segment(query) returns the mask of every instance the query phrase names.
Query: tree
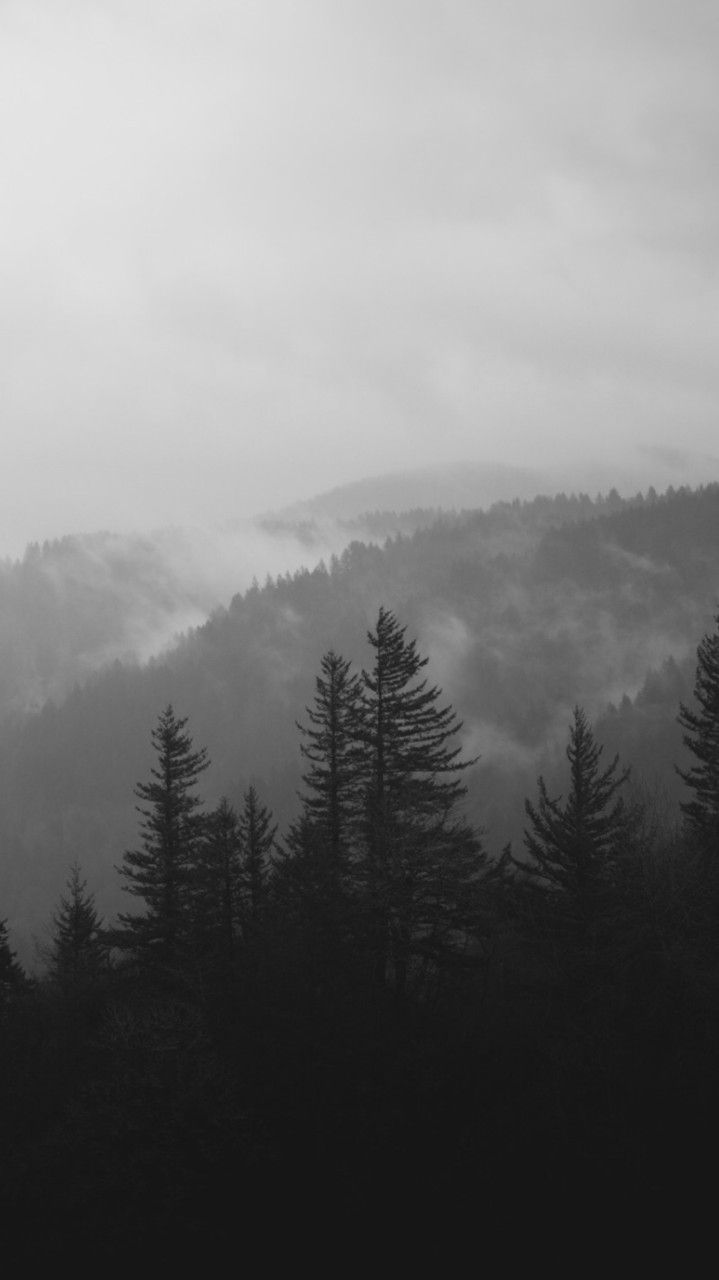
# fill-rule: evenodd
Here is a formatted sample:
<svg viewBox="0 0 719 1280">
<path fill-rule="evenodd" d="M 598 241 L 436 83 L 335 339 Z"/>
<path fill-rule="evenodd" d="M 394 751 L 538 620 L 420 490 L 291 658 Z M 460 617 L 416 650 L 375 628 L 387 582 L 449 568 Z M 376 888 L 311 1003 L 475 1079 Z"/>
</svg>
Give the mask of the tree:
<svg viewBox="0 0 719 1280">
<path fill-rule="evenodd" d="M 53 935 L 48 955 L 48 964 L 51 977 L 62 984 L 73 986 L 83 985 L 97 978 L 107 965 L 107 948 L 102 935 L 102 922 L 95 908 L 94 896 L 88 893 L 86 881 L 81 879 L 80 866 L 76 862 L 72 865 L 66 887 L 68 892 L 61 897 L 59 908 L 53 919 Z"/>
<path fill-rule="evenodd" d="M 603 749 L 596 741 L 583 709 L 575 706 L 566 753 L 570 768 L 570 785 L 566 800 L 549 797 L 544 779 L 538 778 L 539 799 L 536 806 L 526 799 L 525 810 L 530 823 L 525 833 L 525 845 L 532 861 L 516 864 L 540 893 L 550 910 L 553 936 L 559 941 L 563 938 L 593 949 L 596 943 L 598 928 L 609 923 L 622 897 L 622 888 L 636 852 L 638 814 L 616 795 L 629 779 L 629 769 L 620 770 L 618 756 L 603 770 L 600 766 Z"/>
<path fill-rule="evenodd" d="M 243 797 L 243 807 L 238 818 L 238 833 L 240 854 L 238 871 L 239 911 L 240 924 L 245 941 L 250 942 L 256 939 L 265 912 L 271 853 L 274 847 L 277 828 L 269 809 L 261 802 L 254 786 L 250 785 Z"/>
<path fill-rule="evenodd" d="M 0 920 L 0 1012 L 10 1001 L 13 995 L 25 986 L 26 980 L 24 972 L 16 957 L 16 953 L 10 948 L 6 920 Z"/>
<path fill-rule="evenodd" d="M 178 718 L 170 704 L 160 716 L 151 738 L 157 754 L 157 765 L 150 770 L 151 782 L 137 784 L 135 794 L 143 803 L 137 807 L 141 817 L 142 848 L 126 852 L 120 872 L 126 881 L 125 890 L 144 901 L 146 911 L 143 916 L 119 915 L 122 930 L 118 941 L 141 952 L 146 958 L 153 954 L 162 962 L 171 963 L 177 960 L 189 939 L 192 919 L 192 877 L 206 825 L 195 790 L 199 777 L 209 765 L 205 748 L 195 750 L 190 736 L 185 730 L 188 718 Z"/>
<path fill-rule="evenodd" d="M 322 658 L 313 705 L 306 708 L 308 724 L 296 724 L 302 736 L 299 748 L 308 767 L 303 776 L 300 817 L 291 825 L 274 877 L 275 898 L 288 928 L 292 930 L 309 968 L 311 984 L 317 985 L 318 976 L 345 968 L 351 932 L 350 912 L 350 867 L 357 841 L 363 795 L 363 748 L 360 736 L 363 686 L 360 677 L 352 672 L 350 663 L 330 649 Z"/>
<path fill-rule="evenodd" d="M 277 828 L 267 807 L 262 804 L 254 786 L 250 786 L 243 796 L 243 806 L 239 814 L 224 796 L 205 823 L 204 836 L 197 848 L 192 876 L 194 909 L 193 927 L 197 944 L 204 955 L 211 955 L 227 970 L 233 961 L 240 941 L 248 947 L 257 940 L 266 905 L 271 851 L 274 845 Z"/>
<path fill-rule="evenodd" d="M 224 796 L 217 808 L 207 819 L 204 838 L 198 845 L 193 874 L 193 893 L 195 901 L 194 927 L 201 950 L 208 951 L 226 966 L 233 960 L 238 934 L 240 852 L 241 848 L 237 812 Z"/>
<path fill-rule="evenodd" d="M 309 725 L 297 725 L 303 737 L 300 749 L 309 767 L 302 780 L 306 789 L 302 797 L 303 816 L 312 826 L 316 845 L 326 856 L 328 878 L 338 890 L 347 868 L 353 840 L 356 836 L 362 797 L 362 746 L 359 735 L 362 711 L 363 684 L 361 678 L 352 672 L 350 663 L 331 650 L 322 657 L 321 673 L 316 679 L 315 705 L 306 709 Z"/>
<path fill-rule="evenodd" d="M 698 705 L 695 710 L 681 703 L 678 722 L 685 732 L 682 739 L 696 761 L 687 771 L 677 770 L 680 776 L 694 794 L 694 799 L 682 803 L 681 807 L 689 833 L 703 859 L 715 864 L 719 858 L 719 615 L 717 615 L 717 631 L 704 636 L 697 650 L 697 664 L 694 688 L 694 697 Z"/>
<path fill-rule="evenodd" d="M 451 706 L 439 707 L 440 690 L 420 677 L 429 660 L 420 656 L 415 641 L 405 639 L 406 630 L 391 612 L 380 607 L 376 628 L 367 635 L 375 654 L 371 671 L 363 671 L 363 707 L 360 730 L 364 754 L 364 784 L 363 855 L 359 878 L 368 902 L 373 940 L 375 975 L 382 986 L 392 974 L 396 991 L 401 995 L 407 984 L 413 959 L 436 963 L 442 954 L 465 939 L 473 914 L 476 891 L 486 859 L 475 831 L 456 811 L 466 791 L 461 777 L 474 761 L 460 759 L 461 746 L 456 740 L 462 726 Z"/>
</svg>

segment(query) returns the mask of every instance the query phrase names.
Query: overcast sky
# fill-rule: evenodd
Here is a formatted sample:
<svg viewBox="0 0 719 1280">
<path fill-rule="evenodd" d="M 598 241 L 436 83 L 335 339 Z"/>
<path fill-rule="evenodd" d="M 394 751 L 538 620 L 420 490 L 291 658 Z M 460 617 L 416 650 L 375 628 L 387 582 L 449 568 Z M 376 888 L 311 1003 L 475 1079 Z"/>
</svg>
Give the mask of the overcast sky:
<svg viewBox="0 0 719 1280">
<path fill-rule="evenodd" d="M 618 459 L 636 444 L 718 453 L 719 7 L 715 0 L 103 0 L 0 0 L 0 553 L 33 538 L 98 527 L 126 528 L 241 516 L 368 474 L 441 460 L 545 461 L 580 452 Z"/>
</svg>

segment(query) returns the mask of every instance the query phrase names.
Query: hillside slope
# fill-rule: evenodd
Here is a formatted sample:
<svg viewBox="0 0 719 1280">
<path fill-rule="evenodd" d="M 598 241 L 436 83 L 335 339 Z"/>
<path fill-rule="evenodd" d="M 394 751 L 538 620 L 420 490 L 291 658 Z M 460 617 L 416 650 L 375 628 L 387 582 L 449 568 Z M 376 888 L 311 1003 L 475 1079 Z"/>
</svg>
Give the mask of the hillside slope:
<svg viewBox="0 0 719 1280">
<path fill-rule="evenodd" d="M 719 485 L 628 502 L 559 497 L 445 518 L 380 546 L 354 542 L 338 557 L 239 594 L 164 655 L 143 666 L 115 663 L 57 705 L 51 704 L 0 734 L 0 784 L 2 788 L 0 904 L 21 947 L 39 932 L 63 885 L 69 865 L 77 856 L 107 915 L 123 904 L 114 867 L 137 832 L 132 786 L 146 775 L 151 762 L 149 736 L 159 711 L 171 701 L 213 761 L 203 790 L 212 804 L 224 793 L 234 800 L 253 779 L 283 825 L 294 815 L 301 768 L 295 724 L 311 700 L 322 654 L 331 646 L 360 665 L 370 661 L 364 637 L 381 603 L 394 610 L 431 659 L 428 673 L 463 718 L 466 751 L 482 755 L 469 784 L 471 814 L 487 831 L 487 845 L 496 852 L 508 838 L 521 839 L 523 796 L 533 789 L 537 771 L 558 771 L 572 706 L 580 701 L 635 769 L 677 790 L 670 764 L 682 747 L 674 721 L 677 697 L 689 693 L 695 645 L 712 623 L 719 597 Z"/>
</svg>

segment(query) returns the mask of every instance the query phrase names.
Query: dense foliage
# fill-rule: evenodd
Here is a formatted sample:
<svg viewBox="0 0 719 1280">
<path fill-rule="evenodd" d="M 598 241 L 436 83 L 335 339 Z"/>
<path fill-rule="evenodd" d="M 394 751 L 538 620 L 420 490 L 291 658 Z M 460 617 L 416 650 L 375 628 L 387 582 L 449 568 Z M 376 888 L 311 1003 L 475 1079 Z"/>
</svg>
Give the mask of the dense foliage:
<svg viewBox="0 0 719 1280">
<path fill-rule="evenodd" d="M 671 1166 L 682 1163 L 685 1187 L 696 1195 L 692 1156 L 719 1136 L 714 1080 L 719 1058 L 715 913 L 702 910 L 692 809 L 681 834 L 660 826 L 637 800 L 624 802 L 629 773 L 614 759 L 602 767 L 602 748 L 583 708 L 575 706 L 566 747 L 566 799 L 551 797 L 541 776 L 537 803 L 525 800 L 525 854 L 489 860 L 461 808 L 472 761 L 459 754 L 459 719 L 423 673 L 427 663 L 394 614 L 382 607 L 368 637 L 374 661 L 358 678 L 334 651 L 324 657 L 300 746 L 308 766 L 300 813 L 284 842 L 254 785 L 246 791 L 239 815 L 225 798 L 208 810 L 196 790 L 211 762 L 170 705 L 161 713 L 151 736 L 156 758 L 147 783 L 139 783 L 142 850 L 127 854 L 122 868 L 142 911 L 105 931 L 76 864 L 53 919 L 53 945 L 46 977 L 29 983 L 0 928 L 4 1053 L 0 1121 L 20 1159 L 5 1165 L 0 1192 L 17 1225 L 40 1215 L 44 1231 L 22 1241 L 27 1257 L 48 1258 L 71 1242 L 81 1205 L 85 1246 L 162 1247 L 166 1256 L 221 1257 L 236 1235 L 234 1207 L 242 1203 L 244 1240 L 258 1247 L 269 1218 L 280 1214 L 285 1225 L 313 1217 L 319 1200 L 332 1221 L 361 1214 L 376 1244 L 407 1210 L 429 1218 L 438 1232 L 459 1206 L 480 1202 L 501 1222 L 508 1182 L 542 1214 L 560 1200 L 575 1215 L 607 1191 L 637 1212 L 680 1206 Z M 353 761 L 353 785 L 345 774 L 340 806 L 334 771 L 339 759 Z M 332 691 L 340 687 L 354 714 L 338 722 Z M 698 690 L 706 672 L 707 637 L 699 648 Z M 372 1216 L 379 1197 L 394 1213 Z"/>
<path fill-rule="evenodd" d="M 136 794 L 141 801 L 141 848 L 126 851 L 121 871 L 128 892 L 141 899 L 145 909 L 142 914 L 121 914 L 117 942 L 153 955 L 162 963 L 171 965 L 177 961 L 185 944 L 197 854 L 204 837 L 204 820 L 199 812 L 201 802 L 195 791 L 199 778 L 209 763 L 205 749 L 195 750 L 189 735 L 185 730 L 186 718 L 178 718 L 169 704 L 151 735 L 158 758 L 149 782 L 137 783 Z"/>
<path fill-rule="evenodd" d="M 685 731 L 684 741 L 695 761 L 687 771 L 680 771 L 680 775 L 693 793 L 693 798 L 683 803 L 682 808 L 694 840 L 704 853 L 706 860 L 716 866 L 719 856 L 719 617 L 716 631 L 704 637 L 698 648 L 696 676 L 694 687 L 694 706 L 681 705 L 679 723 Z"/>
<path fill-rule="evenodd" d="M 25 1242 L 28 1252 L 67 1250 L 82 1216 L 83 1246 L 197 1248 L 205 1257 L 237 1244 L 239 1204 L 245 1241 L 267 1240 L 264 1222 L 348 1218 L 377 1240 L 406 1213 L 438 1228 L 457 1209 L 475 1223 L 478 1204 L 493 1217 L 587 1211 L 596 1227 L 596 1205 L 676 1212 L 682 1191 L 700 1197 L 705 1159 L 719 1139 L 716 890 L 711 874 L 715 818 L 716 633 L 707 630 L 718 592 L 719 491 L 711 489 L 634 502 L 542 501 L 442 520 L 379 548 L 355 544 L 335 563 L 251 589 L 155 664 L 113 668 L 0 738 L 4 846 L 0 938 L 0 1131 L 6 1151 L 0 1198 L 14 1223 L 43 1222 Z M 15 952 L 18 919 L 32 894 L 50 922 L 49 963 L 29 979 Z M 131 888 L 136 912 L 128 914 L 121 884 Z"/>
</svg>

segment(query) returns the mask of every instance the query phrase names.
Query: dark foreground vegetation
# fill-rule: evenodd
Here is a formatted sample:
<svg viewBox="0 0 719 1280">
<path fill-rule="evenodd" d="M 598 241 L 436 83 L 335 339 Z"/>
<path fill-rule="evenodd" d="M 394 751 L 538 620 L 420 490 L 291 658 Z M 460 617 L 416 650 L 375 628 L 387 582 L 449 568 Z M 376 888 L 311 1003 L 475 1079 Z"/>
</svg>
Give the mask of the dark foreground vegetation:
<svg viewBox="0 0 719 1280">
<path fill-rule="evenodd" d="M 569 725 L 564 783 L 557 794 L 541 777 L 525 806 L 525 844 L 490 858 L 463 805 L 472 765 L 458 749 L 460 722 L 426 674 L 426 661 L 394 614 L 381 607 L 369 639 L 368 667 L 359 671 L 333 650 L 326 652 L 299 732 L 304 768 L 299 815 L 282 834 L 254 785 L 236 810 L 225 797 L 210 811 L 200 801 L 210 761 L 170 704 L 155 722 L 152 770 L 136 787 L 140 833 L 118 868 L 129 906 L 112 925 L 101 921 L 79 866 L 72 868 L 49 933 L 44 978 L 29 980 L 14 958 L 5 930 L 0 938 L 2 1202 L 9 1226 L 30 1252 L 164 1249 L 166 1255 L 261 1246 L 327 1240 L 342 1223 L 355 1239 L 379 1240 L 385 1228 L 415 1243 L 458 1226 L 477 1243 L 499 1223 L 599 1223 L 602 1232 L 712 1197 L 706 1171 L 719 1135 L 719 629 L 701 642 L 692 699 L 677 709 L 690 763 L 682 771 L 685 799 L 675 821 L 635 797 L 624 761 L 606 757 L 584 710 L 576 706 Z"/>
</svg>

